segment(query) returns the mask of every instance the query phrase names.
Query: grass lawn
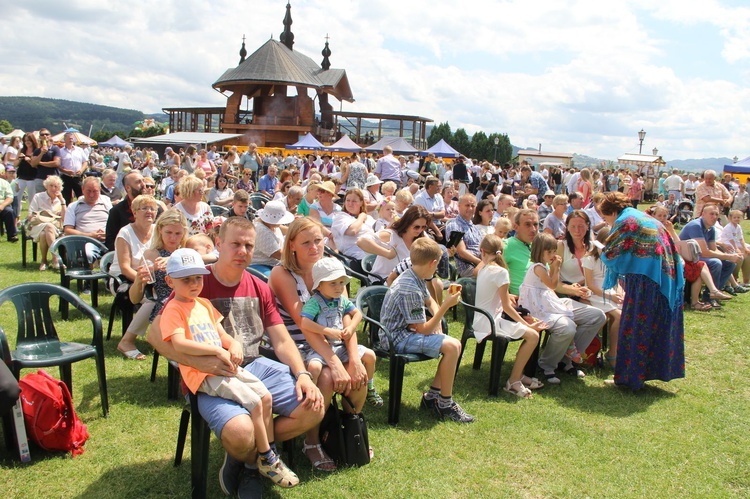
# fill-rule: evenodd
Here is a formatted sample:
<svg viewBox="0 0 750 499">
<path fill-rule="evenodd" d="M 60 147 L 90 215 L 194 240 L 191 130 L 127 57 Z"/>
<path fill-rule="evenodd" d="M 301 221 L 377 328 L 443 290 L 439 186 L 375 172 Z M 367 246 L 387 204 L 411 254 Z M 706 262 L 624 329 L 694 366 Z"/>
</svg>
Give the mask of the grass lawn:
<svg viewBox="0 0 750 499">
<path fill-rule="evenodd" d="M 386 408 L 365 408 L 375 459 L 366 467 L 331 473 L 313 472 L 297 446 L 293 467 L 301 478 L 300 486 L 288 491 L 266 485 L 267 496 L 308 497 L 750 497 L 750 390 L 746 384 L 750 367 L 750 340 L 747 313 L 750 297 L 746 293 L 730 301 L 720 312 L 685 312 L 686 378 L 668 383 L 650 382 L 638 394 L 603 385 L 611 370 L 591 370 L 583 381 L 564 377 L 562 386 L 542 388 L 531 400 L 519 400 L 505 393 L 494 399 L 487 396 L 489 350 L 480 371 L 471 370 L 475 342 L 470 342 L 457 377 L 455 397 L 478 421 L 470 426 L 438 421 L 418 410 L 420 393 L 429 386 L 436 367 L 436 361 L 407 366 L 400 425 L 388 426 Z M 105 344 L 110 403 L 110 417 L 102 417 L 93 359 L 73 366 L 73 396 L 77 412 L 91 433 L 83 454 L 75 458 L 32 448 L 32 463 L 22 464 L 10 458 L 3 444 L 0 448 L 0 473 L 4 497 L 190 497 L 190 445 L 186 445 L 184 463 L 176 469 L 172 464 L 182 403 L 166 401 L 166 362 L 162 359 L 156 383 L 149 383 L 152 350 L 144 340 L 138 346 L 149 355 L 147 362 L 126 361 L 116 350 L 116 337 Z M 21 269 L 20 244 L 0 242 L 1 287 L 32 281 L 60 282 L 54 272 L 39 273 L 37 264 Z M 90 342 L 89 325 L 73 310 L 68 321 L 55 323 L 63 339 Z M 217 439 L 211 437 L 208 497 L 223 497 L 216 477 L 224 454 Z M 13 348 L 17 328 L 11 304 L 0 307 L 0 321 Z M 387 400 L 388 363 L 379 361 L 375 382 Z M 99 309 L 106 327 L 112 298 L 102 292 Z M 503 368 L 503 383 L 506 378 L 518 344 L 511 344 Z M 461 338 L 463 312 L 450 326 L 451 335 Z"/>
</svg>

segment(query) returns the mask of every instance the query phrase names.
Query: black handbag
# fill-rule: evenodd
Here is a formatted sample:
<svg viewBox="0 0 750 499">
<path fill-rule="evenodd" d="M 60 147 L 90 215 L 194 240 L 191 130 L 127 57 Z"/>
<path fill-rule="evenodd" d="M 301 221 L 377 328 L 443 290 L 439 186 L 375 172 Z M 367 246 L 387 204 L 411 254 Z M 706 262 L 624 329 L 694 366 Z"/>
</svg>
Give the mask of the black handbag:
<svg viewBox="0 0 750 499">
<path fill-rule="evenodd" d="M 362 413 L 357 414 L 347 413 L 338 408 L 335 393 L 320 426 L 320 438 L 321 444 L 326 453 L 339 465 L 348 466 L 362 466 L 370 463 L 369 441 L 366 421 Z M 342 395 L 342 407 L 345 402 L 352 410 L 354 406 L 346 396 Z"/>
</svg>

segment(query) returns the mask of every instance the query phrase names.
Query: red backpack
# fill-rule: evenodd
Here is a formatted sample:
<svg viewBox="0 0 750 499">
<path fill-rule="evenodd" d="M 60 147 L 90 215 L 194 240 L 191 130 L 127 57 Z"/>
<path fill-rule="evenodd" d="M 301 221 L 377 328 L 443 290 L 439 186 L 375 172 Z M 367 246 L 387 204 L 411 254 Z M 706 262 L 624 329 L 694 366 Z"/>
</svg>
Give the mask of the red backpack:
<svg viewBox="0 0 750 499">
<path fill-rule="evenodd" d="M 46 450 L 57 451 L 70 451 L 73 456 L 83 453 L 83 446 L 89 436 L 87 428 L 77 416 L 74 409 L 71 395 L 66 384 L 52 377 L 43 370 L 39 370 L 36 374 L 28 374 L 20 380 L 22 406 L 27 430 L 30 438 L 40 447 Z"/>
</svg>

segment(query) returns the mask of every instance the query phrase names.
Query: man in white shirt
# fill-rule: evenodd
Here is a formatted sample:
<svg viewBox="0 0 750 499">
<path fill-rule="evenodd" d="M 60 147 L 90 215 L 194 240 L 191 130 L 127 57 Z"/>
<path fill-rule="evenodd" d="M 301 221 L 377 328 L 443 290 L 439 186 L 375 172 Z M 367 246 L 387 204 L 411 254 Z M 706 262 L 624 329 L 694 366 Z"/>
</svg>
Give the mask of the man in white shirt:
<svg viewBox="0 0 750 499">
<path fill-rule="evenodd" d="M 83 180 L 82 190 L 83 194 L 82 198 L 70 204 L 66 210 L 63 225 L 65 235 L 81 235 L 91 237 L 100 241 L 104 242 L 105 238 L 106 225 L 112 205 L 111 201 L 108 197 L 100 195 L 100 182 L 96 177 L 90 176 Z"/>
<path fill-rule="evenodd" d="M 82 149 L 74 144 L 75 136 L 73 133 L 69 132 L 64 134 L 64 146 L 60 150 L 60 164 L 58 171 L 63 182 L 62 193 L 63 197 L 68 205 L 73 200 L 82 195 L 82 191 L 81 182 L 83 173 L 88 169 L 88 159 Z"/>
<path fill-rule="evenodd" d="M 696 178 L 695 174 L 692 173 L 688 175 L 688 179 L 684 181 L 684 191 L 685 197 L 691 200 L 691 201 L 695 201 L 695 195 L 696 189 L 700 182 Z"/>
<path fill-rule="evenodd" d="M 673 193 L 675 196 L 675 200 L 679 202 L 682 198 L 684 191 L 684 182 L 680 176 L 678 169 L 673 169 L 672 174 L 664 180 L 663 187 L 668 194 Z"/>
<path fill-rule="evenodd" d="M 572 167 L 570 171 L 570 176 L 566 182 L 567 194 L 569 195 L 576 191 L 577 184 L 580 177 L 580 172 L 575 171 Z"/>
<path fill-rule="evenodd" d="M 406 168 L 407 166 L 408 170 L 413 172 L 418 173 L 420 168 L 419 161 L 416 156 L 412 155 L 409 155 L 407 159 Z"/>
</svg>

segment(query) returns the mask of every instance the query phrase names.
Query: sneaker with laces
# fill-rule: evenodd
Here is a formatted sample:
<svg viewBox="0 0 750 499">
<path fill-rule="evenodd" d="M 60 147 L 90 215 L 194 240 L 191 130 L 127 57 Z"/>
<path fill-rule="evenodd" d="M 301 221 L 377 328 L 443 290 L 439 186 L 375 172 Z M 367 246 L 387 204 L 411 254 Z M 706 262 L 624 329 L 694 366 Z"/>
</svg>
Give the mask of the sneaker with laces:
<svg viewBox="0 0 750 499">
<path fill-rule="evenodd" d="M 366 401 L 371 405 L 375 407 L 382 407 L 384 403 L 382 397 L 378 393 L 375 388 L 370 388 L 372 389 L 368 389 L 367 394 Z"/>
<path fill-rule="evenodd" d="M 436 405 L 438 414 L 440 415 L 442 419 L 448 419 L 460 423 L 469 423 L 474 422 L 474 417 L 465 412 L 454 400 L 451 405 L 447 407 L 443 408 Z"/>
<path fill-rule="evenodd" d="M 260 479 L 259 469 L 248 469 L 243 464 L 239 475 L 238 486 L 236 490 L 238 499 L 258 499 L 263 497 L 263 486 Z"/>
<path fill-rule="evenodd" d="M 425 394 L 423 394 L 420 404 L 420 410 L 431 412 L 437 412 L 437 398 L 431 399 L 427 399 Z"/>
<path fill-rule="evenodd" d="M 240 479 L 240 473 L 244 467 L 244 463 L 236 460 L 227 453 L 225 451 L 225 457 L 222 465 L 219 471 L 219 478 L 220 486 L 224 494 L 231 496 L 237 492 Z"/>
<path fill-rule="evenodd" d="M 286 488 L 290 488 L 298 485 L 299 480 L 296 474 L 284 464 L 280 458 L 273 464 L 268 464 L 263 458 L 259 457 L 257 461 L 258 467 L 260 474 L 272 480 L 278 486 Z"/>
</svg>

